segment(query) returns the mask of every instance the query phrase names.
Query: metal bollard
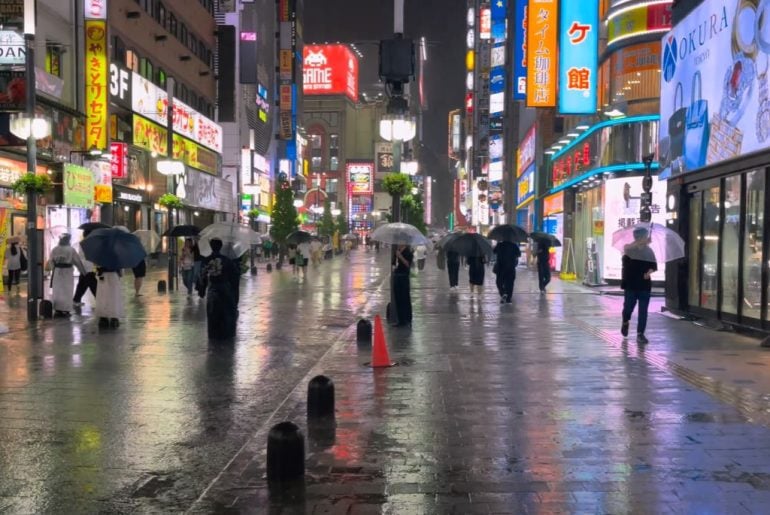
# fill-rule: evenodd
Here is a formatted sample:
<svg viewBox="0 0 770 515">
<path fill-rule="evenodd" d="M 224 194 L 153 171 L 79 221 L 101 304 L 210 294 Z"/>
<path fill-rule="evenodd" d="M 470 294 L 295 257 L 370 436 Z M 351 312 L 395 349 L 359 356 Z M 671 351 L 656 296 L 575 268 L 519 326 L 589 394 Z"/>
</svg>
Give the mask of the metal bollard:
<svg viewBox="0 0 770 515">
<path fill-rule="evenodd" d="M 334 384 L 330 378 L 320 375 L 313 378 L 308 384 L 307 405 L 307 419 L 328 418 L 334 418 L 335 414 L 335 393 Z"/>
<path fill-rule="evenodd" d="M 159 280 L 157 285 L 157 289 L 158 293 L 166 293 L 167 289 L 166 282 L 165 280 Z"/>
<path fill-rule="evenodd" d="M 372 340 L 373 330 L 371 321 L 365 319 L 361 319 L 357 324 L 357 328 L 356 339 L 359 344 L 371 344 Z"/>
<path fill-rule="evenodd" d="M 252 276 L 256 276 L 258 274 L 258 270 L 256 266 L 252 266 L 250 272 Z"/>
<path fill-rule="evenodd" d="M 272 272 L 272 265 L 271 263 L 267 263 L 266 267 L 266 271 L 268 272 Z"/>
<path fill-rule="evenodd" d="M 268 435 L 267 448 L 267 481 L 289 481 L 302 478 L 304 474 L 304 438 L 298 426 L 290 422 L 282 422 L 272 427 Z"/>
<path fill-rule="evenodd" d="M 52 302 L 49 300 L 41 300 L 39 305 L 40 313 L 40 317 L 44 319 L 52 319 L 54 316 L 54 311 Z"/>
</svg>

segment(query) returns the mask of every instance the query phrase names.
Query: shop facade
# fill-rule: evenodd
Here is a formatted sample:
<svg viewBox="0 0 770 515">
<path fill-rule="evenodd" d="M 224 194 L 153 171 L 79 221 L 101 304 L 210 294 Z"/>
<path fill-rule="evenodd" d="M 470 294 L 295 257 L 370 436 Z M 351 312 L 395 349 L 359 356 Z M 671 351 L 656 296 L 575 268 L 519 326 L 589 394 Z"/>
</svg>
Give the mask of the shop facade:
<svg viewBox="0 0 770 515">
<path fill-rule="evenodd" d="M 754 13 L 755 6 L 735 0 L 720 1 L 708 0 L 693 9 L 677 23 L 664 42 L 660 140 L 662 175 L 668 179 L 667 207 L 669 227 L 676 229 L 686 242 L 687 258 L 669 264 L 667 270 L 666 307 L 673 311 L 758 329 L 770 330 L 770 314 L 766 305 L 770 299 L 770 249 L 767 222 L 770 213 L 766 199 L 770 168 L 770 111 L 766 109 L 767 87 L 765 74 L 752 75 L 738 72 L 767 62 L 769 48 L 762 39 L 763 34 L 751 27 L 744 36 L 753 44 L 754 51 L 742 56 L 735 53 L 735 32 L 746 29 L 739 22 L 746 13 Z M 674 43 L 682 44 L 696 28 L 712 18 L 720 20 L 720 29 L 698 43 L 697 52 L 675 52 Z M 673 96 L 680 90 L 697 92 L 697 97 L 683 106 L 689 114 L 682 114 L 682 106 L 673 104 Z M 687 115 L 687 124 L 682 128 L 677 120 Z M 737 77 L 734 83 L 725 82 L 725 77 Z"/>
</svg>

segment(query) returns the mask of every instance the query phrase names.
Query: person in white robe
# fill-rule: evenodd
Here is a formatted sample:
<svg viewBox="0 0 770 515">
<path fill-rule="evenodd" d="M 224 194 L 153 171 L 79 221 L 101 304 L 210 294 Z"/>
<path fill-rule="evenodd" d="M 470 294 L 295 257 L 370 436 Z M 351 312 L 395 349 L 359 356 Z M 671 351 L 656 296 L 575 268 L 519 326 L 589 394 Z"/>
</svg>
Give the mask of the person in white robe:
<svg viewBox="0 0 770 515">
<path fill-rule="evenodd" d="M 111 270 L 103 268 L 98 268 L 97 274 L 98 282 L 95 311 L 96 316 L 99 317 L 99 328 L 109 327 L 116 328 L 119 326 L 119 319 L 124 316 L 124 303 L 122 286 L 121 281 L 121 274 L 119 270 Z"/>
<path fill-rule="evenodd" d="M 49 266 L 52 272 L 50 285 L 52 290 L 52 296 L 53 308 L 56 316 L 68 316 L 73 308 L 74 276 L 74 267 L 78 269 L 81 275 L 85 273 L 85 269 L 80 257 L 75 249 L 70 245 L 71 235 L 65 233 L 59 238 L 59 243 L 51 252 L 49 260 Z"/>
</svg>

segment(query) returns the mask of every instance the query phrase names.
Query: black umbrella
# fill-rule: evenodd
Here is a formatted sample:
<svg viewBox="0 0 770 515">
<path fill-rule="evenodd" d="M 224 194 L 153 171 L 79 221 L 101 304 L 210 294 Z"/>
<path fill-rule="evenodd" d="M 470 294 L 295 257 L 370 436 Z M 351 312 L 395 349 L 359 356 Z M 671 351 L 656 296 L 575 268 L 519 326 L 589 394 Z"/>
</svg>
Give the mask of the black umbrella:
<svg viewBox="0 0 770 515">
<path fill-rule="evenodd" d="M 141 242 L 137 236 L 117 228 L 97 229 L 88 237 L 82 240 L 80 244 L 86 258 L 98 266 L 111 270 L 119 270 L 123 268 L 132 268 L 138 265 L 146 256 L 146 252 Z"/>
<path fill-rule="evenodd" d="M 538 243 L 542 242 L 546 243 L 551 247 L 558 247 L 562 246 L 561 242 L 554 235 L 546 233 L 540 232 L 533 232 L 528 236 L 533 240 Z"/>
<path fill-rule="evenodd" d="M 289 244 L 297 245 L 301 243 L 311 242 L 313 236 L 309 233 L 305 231 L 298 230 L 291 233 L 287 236 L 286 242 Z"/>
<path fill-rule="evenodd" d="M 451 240 L 443 247 L 446 252 L 454 252 L 462 256 L 471 257 L 492 256 L 494 252 L 491 242 L 479 234 L 475 233 L 465 233 Z"/>
<path fill-rule="evenodd" d="M 454 232 L 446 235 L 441 238 L 436 244 L 437 247 L 444 249 L 449 242 L 464 234 L 465 233 L 459 232 Z"/>
<path fill-rule="evenodd" d="M 105 224 L 100 222 L 86 222 L 78 227 L 85 232 L 89 232 L 98 229 L 110 228 L 111 226 Z"/>
<path fill-rule="evenodd" d="M 198 235 L 202 230 L 193 225 L 178 225 L 167 231 L 162 236 L 181 237 L 193 237 Z"/>
<path fill-rule="evenodd" d="M 517 243 L 526 241 L 528 237 L 527 231 L 519 226 L 510 224 L 505 224 L 494 227 L 489 233 L 487 238 L 498 241 L 505 241 Z"/>
</svg>

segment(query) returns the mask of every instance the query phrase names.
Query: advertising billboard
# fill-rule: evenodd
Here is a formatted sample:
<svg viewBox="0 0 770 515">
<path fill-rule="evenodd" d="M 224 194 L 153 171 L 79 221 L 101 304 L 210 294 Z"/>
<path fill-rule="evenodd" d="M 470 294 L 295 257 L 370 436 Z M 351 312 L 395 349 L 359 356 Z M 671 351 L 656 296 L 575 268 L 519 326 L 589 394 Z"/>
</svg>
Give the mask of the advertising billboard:
<svg viewBox="0 0 770 515">
<path fill-rule="evenodd" d="M 81 166 L 66 163 L 64 164 L 63 187 L 63 200 L 65 205 L 73 207 L 80 207 L 91 208 L 94 204 L 94 177 L 91 170 Z"/>
<path fill-rule="evenodd" d="M 770 109 L 766 69 L 770 45 L 765 42 L 763 26 L 746 25 L 743 16 L 746 9 L 738 8 L 739 0 L 704 1 L 669 32 L 662 40 L 661 107 L 659 157 L 664 177 L 673 177 L 750 153 L 766 149 L 770 146 Z M 764 19 L 757 14 L 757 21 Z M 740 42 L 735 36 L 740 33 Z"/>
<path fill-rule="evenodd" d="M 642 189 L 642 176 L 609 179 L 605 180 L 604 209 L 604 229 L 603 240 L 604 252 L 603 275 L 604 279 L 621 280 L 622 264 L 622 253 L 612 246 L 612 232 L 632 226 L 640 222 L 640 208 Z M 652 190 L 652 222 L 666 226 L 666 221 L 665 201 L 667 192 L 667 182 L 654 179 Z M 661 281 L 665 280 L 664 266 L 659 266 L 659 271 L 652 275 L 653 281 Z M 664 256 L 655 256 L 660 259 Z"/>
<path fill-rule="evenodd" d="M 347 45 L 336 44 L 334 45 L 305 45 L 303 49 L 303 90 L 305 95 L 346 95 L 355 103 L 358 99 L 358 88 L 359 66 L 358 59 Z"/>
<path fill-rule="evenodd" d="M 637 36 L 646 35 L 651 32 L 666 31 L 672 27 L 672 2 L 662 3 L 642 3 L 619 11 L 607 19 L 607 42 L 608 46 L 620 41 Z"/>
<path fill-rule="evenodd" d="M 597 104 L 598 35 L 599 29 L 599 2 L 571 2 L 562 2 L 560 12 L 560 22 L 563 29 L 560 34 L 559 59 L 559 112 L 565 114 L 592 114 L 596 112 Z"/>
<path fill-rule="evenodd" d="M 558 0 L 529 0 L 528 10 L 527 47 L 527 80 L 526 103 L 528 107 L 556 107 L 557 57 Z"/>
<path fill-rule="evenodd" d="M 85 83 L 86 137 L 86 149 L 94 148 L 107 151 L 108 145 L 109 102 L 108 65 L 108 43 L 106 22 L 102 20 L 85 20 L 85 55 L 84 62 L 86 79 Z"/>
<path fill-rule="evenodd" d="M 519 176 L 535 161 L 536 141 L 536 130 L 537 126 L 533 125 L 527 132 L 519 146 L 517 154 L 517 176 Z"/>
<path fill-rule="evenodd" d="M 515 4 L 514 8 L 513 43 L 513 98 L 516 100 L 524 100 L 526 96 L 527 64 L 527 28 L 528 4 L 527 0 L 514 0 Z"/>
<path fill-rule="evenodd" d="M 535 167 L 533 163 L 518 179 L 517 184 L 517 208 L 521 208 L 526 203 L 534 197 L 535 193 Z"/>
<path fill-rule="evenodd" d="M 369 194 L 373 193 L 373 184 L 374 162 L 348 162 L 346 165 L 346 171 L 348 179 L 348 191 L 350 195 Z"/>
</svg>

